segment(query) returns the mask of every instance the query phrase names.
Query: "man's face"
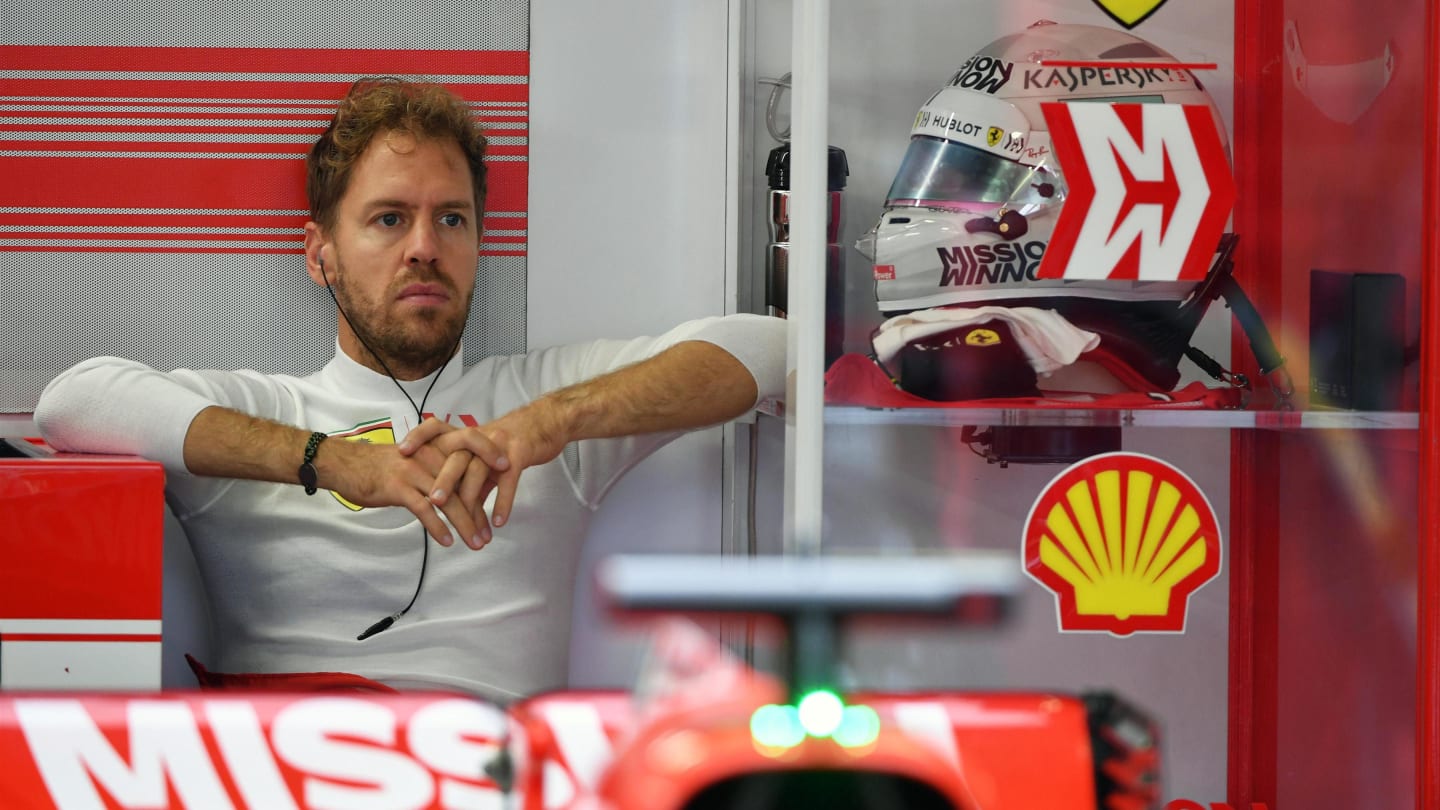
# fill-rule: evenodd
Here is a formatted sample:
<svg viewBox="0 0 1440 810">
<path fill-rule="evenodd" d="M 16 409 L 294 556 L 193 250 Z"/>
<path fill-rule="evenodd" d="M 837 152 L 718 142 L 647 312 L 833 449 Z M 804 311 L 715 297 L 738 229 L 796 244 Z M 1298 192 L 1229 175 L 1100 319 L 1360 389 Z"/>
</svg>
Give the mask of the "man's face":
<svg viewBox="0 0 1440 810">
<path fill-rule="evenodd" d="M 345 316 L 339 323 L 341 345 L 351 356 L 373 367 L 366 344 L 402 379 L 416 379 L 438 369 L 458 341 L 467 318 L 475 279 L 479 233 L 471 176 L 462 151 L 454 141 L 422 139 L 394 132 L 378 135 L 354 166 L 347 190 L 339 202 L 333 227 L 323 234 L 320 256 Z"/>
</svg>

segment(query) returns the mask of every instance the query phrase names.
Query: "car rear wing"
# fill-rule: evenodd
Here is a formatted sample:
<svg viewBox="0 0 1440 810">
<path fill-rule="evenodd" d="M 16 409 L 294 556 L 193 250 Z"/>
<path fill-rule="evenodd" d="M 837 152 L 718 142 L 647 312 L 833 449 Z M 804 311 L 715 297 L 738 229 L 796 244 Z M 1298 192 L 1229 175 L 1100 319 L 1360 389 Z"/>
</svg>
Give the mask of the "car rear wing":
<svg viewBox="0 0 1440 810">
<path fill-rule="evenodd" d="M 958 627 L 994 626 L 1005 618 L 1019 586 L 1022 568 L 1013 553 L 973 552 L 960 554 L 912 556 L 784 556 L 728 557 L 709 555 L 619 555 L 605 559 L 597 569 L 598 588 L 615 609 L 628 612 L 730 613 L 774 615 L 785 622 L 790 638 L 788 684 L 794 694 L 836 685 L 840 619 L 858 615 L 950 616 Z"/>
</svg>

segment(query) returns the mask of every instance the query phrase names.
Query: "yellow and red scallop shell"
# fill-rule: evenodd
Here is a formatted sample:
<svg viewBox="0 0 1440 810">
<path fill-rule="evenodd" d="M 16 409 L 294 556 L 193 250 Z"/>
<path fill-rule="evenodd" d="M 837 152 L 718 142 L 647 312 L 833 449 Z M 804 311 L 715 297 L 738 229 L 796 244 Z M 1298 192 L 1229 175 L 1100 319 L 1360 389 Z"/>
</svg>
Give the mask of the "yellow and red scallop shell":
<svg viewBox="0 0 1440 810">
<path fill-rule="evenodd" d="M 1183 632 L 1189 595 L 1219 574 L 1221 563 L 1221 536 L 1217 518 L 1207 498 L 1184 473 L 1158 458 L 1134 453 L 1108 453 L 1088 458 L 1066 469 L 1050 483 L 1037 500 L 1026 523 L 1023 560 L 1027 573 L 1057 595 L 1061 631 L 1102 631 L 1124 636 L 1137 631 Z"/>
</svg>

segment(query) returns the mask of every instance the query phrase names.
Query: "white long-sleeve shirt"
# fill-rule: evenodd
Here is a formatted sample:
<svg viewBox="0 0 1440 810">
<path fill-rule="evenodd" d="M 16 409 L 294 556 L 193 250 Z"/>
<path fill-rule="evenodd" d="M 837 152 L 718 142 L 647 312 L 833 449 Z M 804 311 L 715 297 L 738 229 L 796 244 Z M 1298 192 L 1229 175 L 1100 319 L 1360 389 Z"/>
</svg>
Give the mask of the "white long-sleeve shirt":
<svg viewBox="0 0 1440 810">
<path fill-rule="evenodd" d="M 308 497 L 298 485 L 194 476 L 184 468 L 183 445 L 190 422 L 211 404 L 350 440 L 393 443 L 417 423 L 413 409 L 392 380 L 359 364 L 338 350 L 326 367 L 308 376 L 267 375 L 251 371 L 159 370 L 113 357 L 83 362 L 57 377 L 43 393 L 34 418 L 44 439 L 59 450 L 133 454 L 160 461 L 167 469 L 167 500 L 189 538 L 211 605 L 217 658 L 208 668 L 225 672 L 349 672 L 396 685 L 458 688 L 503 700 L 564 684 L 579 547 L 593 512 L 618 477 L 678 433 L 573 442 L 555 461 L 525 470 L 510 517 L 485 549 L 475 552 L 458 542 L 448 549 L 425 537 L 417 519 L 403 507 L 357 508 L 327 490 Z M 737 314 L 689 322 L 657 338 L 585 343 L 481 361 L 466 369 L 458 354 L 440 373 L 423 410 L 456 425 L 485 424 L 539 396 L 649 357 L 683 340 L 707 340 L 735 356 L 754 376 L 761 398 L 781 395 L 785 366 L 784 321 Z M 387 630 L 360 643 L 358 633 L 408 603 L 421 570 L 422 542 L 430 544 L 423 588 L 411 611 Z M 400 383 L 418 405 L 435 377 Z"/>
</svg>

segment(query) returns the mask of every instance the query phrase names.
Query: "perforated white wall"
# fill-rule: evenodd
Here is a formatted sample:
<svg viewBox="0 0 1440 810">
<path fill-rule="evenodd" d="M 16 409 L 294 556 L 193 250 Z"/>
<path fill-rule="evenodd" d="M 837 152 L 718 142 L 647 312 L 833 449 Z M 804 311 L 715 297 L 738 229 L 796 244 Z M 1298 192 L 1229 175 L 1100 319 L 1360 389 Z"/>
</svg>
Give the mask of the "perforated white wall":
<svg viewBox="0 0 1440 810">
<path fill-rule="evenodd" d="M 29 412 L 45 383 L 74 362 L 100 354 L 123 355 L 161 368 L 208 367 L 304 372 L 318 368 L 334 348 L 333 304 L 305 275 L 300 252 L 305 209 L 302 157 L 323 129 L 335 101 L 357 77 L 378 74 L 421 75 L 447 84 L 473 105 L 491 139 L 489 193 L 474 309 L 465 338 L 468 357 L 520 351 L 526 347 L 525 326 L 529 127 L 529 6 L 524 0 L 491 0 L 449 10 L 409 1 L 382 9 L 314 0 L 239 0 L 200 7 L 177 2 L 104 2 L 60 0 L 35 13 L 7 3 L 0 11 L 0 204 L 0 412 Z"/>
</svg>

